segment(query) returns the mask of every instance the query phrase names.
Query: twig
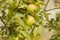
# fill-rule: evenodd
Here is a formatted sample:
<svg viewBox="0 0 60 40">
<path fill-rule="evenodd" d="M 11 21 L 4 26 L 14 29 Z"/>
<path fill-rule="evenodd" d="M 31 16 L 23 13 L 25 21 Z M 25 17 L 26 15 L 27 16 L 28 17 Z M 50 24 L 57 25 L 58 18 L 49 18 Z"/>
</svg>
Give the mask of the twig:
<svg viewBox="0 0 60 40">
<path fill-rule="evenodd" d="M 59 8 L 55 8 L 47 10 L 45 10 L 45 12 L 54 10 L 59 9 L 60 9 L 60 6 Z"/>
<path fill-rule="evenodd" d="M 43 10 L 44 12 L 50 0 L 48 0 Z"/>
<path fill-rule="evenodd" d="M 35 28 L 35 26 L 34 26 L 31 32 L 32 35 Z"/>
<path fill-rule="evenodd" d="M 3 20 L 1 16 L 0 18 L 1 20 L 5 26 L 6 26 L 5 22 Z"/>
<path fill-rule="evenodd" d="M 8 30 L 7 25 L 2 18 L 1 16 L 0 18 L 4 25 L 4 28 L 6 28 L 6 35 L 8 33 L 9 29 Z"/>
</svg>

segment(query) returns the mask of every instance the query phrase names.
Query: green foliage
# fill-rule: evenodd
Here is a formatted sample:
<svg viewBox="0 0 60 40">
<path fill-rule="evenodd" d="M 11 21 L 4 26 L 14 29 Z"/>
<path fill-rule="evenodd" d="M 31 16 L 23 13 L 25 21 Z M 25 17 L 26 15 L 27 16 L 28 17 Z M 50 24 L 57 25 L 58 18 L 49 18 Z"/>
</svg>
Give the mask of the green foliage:
<svg viewBox="0 0 60 40">
<path fill-rule="evenodd" d="M 60 30 L 60 13 L 57 13 L 56 16 L 56 20 L 53 19 L 49 20 L 48 16 L 50 15 L 43 11 L 42 13 L 42 8 L 39 7 L 42 5 L 44 6 L 45 5 L 44 0 L 3 0 L 1 1 L 0 2 L 0 11 L 1 13 L 0 14 L 2 14 L 0 17 L 0 18 L 3 23 L 5 25 L 0 27 L 0 31 L 1 39 L 4 40 L 40 40 L 41 35 L 44 31 L 44 29 L 45 27 L 57 30 Z M 29 5 L 30 5 L 30 6 L 29 7 Z M 45 22 L 46 22 L 46 23 L 45 24 Z M 57 38 L 57 40 L 58 40 L 58 39 Z"/>
</svg>

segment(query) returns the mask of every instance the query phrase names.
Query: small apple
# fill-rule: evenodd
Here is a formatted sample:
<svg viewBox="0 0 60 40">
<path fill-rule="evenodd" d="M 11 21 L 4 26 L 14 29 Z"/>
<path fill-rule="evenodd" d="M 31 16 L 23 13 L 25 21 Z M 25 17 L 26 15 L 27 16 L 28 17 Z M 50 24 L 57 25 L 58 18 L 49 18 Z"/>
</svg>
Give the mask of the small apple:
<svg viewBox="0 0 60 40">
<path fill-rule="evenodd" d="M 26 21 L 26 24 L 30 26 L 31 25 L 35 23 L 35 21 L 34 17 L 33 17 L 29 15 Z"/>
<path fill-rule="evenodd" d="M 38 6 L 33 4 L 30 4 L 27 6 L 27 10 L 29 13 L 33 13 L 38 11 L 39 9 L 39 7 Z"/>
</svg>

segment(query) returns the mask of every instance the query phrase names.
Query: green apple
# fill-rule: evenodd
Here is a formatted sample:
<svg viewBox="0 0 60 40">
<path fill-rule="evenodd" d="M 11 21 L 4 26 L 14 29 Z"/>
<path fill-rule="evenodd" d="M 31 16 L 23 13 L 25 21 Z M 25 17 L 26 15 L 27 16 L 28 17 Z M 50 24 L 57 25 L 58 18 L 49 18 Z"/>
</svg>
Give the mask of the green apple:
<svg viewBox="0 0 60 40">
<path fill-rule="evenodd" d="M 34 17 L 29 15 L 26 21 L 26 24 L 30 26 L 31 25 L 35 23 L 35 21 Z"/>
<path fill-rule="evenodd" d="M 29 13 L 33 13 L 38 11 L 39 9 L 40 8 L 36 5 L 34 4 L 30 4 L 27 6 L 27 10 Z"/>
</svg>

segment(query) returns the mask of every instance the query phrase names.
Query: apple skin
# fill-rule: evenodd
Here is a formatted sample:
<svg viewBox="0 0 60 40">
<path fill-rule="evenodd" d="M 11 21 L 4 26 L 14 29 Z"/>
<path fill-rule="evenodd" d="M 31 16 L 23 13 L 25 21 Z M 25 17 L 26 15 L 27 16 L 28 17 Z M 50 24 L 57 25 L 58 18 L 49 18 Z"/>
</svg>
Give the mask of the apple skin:
<svg viewBox="0 0 60 40">
<path fill-rule="evenodd" d="M 33 13 L 38 11 L 39 9 L 40 8 L 36 5 L 34 4 L 30 4 L 27 6 L 27 10 L 29 13 Z"/>
<path fill-rule="evenodd" d="M 33 17 L 29 15 L 26 21 L 26 24 L 29 26 L 35 23 L 35 21 L 34 17 Z"/>
</svg>

